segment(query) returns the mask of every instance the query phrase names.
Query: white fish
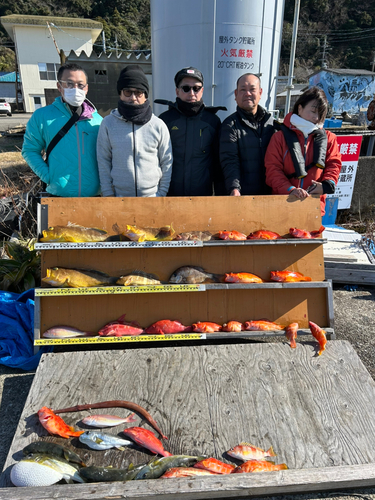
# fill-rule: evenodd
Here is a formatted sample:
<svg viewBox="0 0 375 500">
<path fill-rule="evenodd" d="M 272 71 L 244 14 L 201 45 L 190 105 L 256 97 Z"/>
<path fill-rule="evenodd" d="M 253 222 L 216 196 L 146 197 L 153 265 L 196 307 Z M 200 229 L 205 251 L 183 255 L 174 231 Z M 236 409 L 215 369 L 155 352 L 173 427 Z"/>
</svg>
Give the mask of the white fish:
<svg viewBox="0 0 375 500">
<path fill-rule="evenodd" d="M 102 428 L 103 427 L 111 427 L 126 423 L 134 422 L 136 419 L 134 412 L 125 418 L 107 414 L 97 415 L 93 415 L 86 417 L 82 419 L 82 423 L 89 426 L 98 427 Z"/>
<path fill-rule="evenodd" d="M 84 444 L 93 449 L 100 450 L 104 450 L 112 448 L 117 448 L 123 451 L 125 450 L 124 446 L 128 446 L 133 447 L 135 442 L 128 440 L 122 439 L 115 436 L 102 433 L 94 431 L 87 431 L 79 436 L 79 441 Z"/>
<path fill-rule="evenodd" d="M 49 329 L 43 333 L 43 338 L 57 339 L 66 338 L 72 338 L 82 336 L 94 335 L 90 332 L 85 332 L 75 328 L 61 325 L 63 326 L 55 326 Z"/>
<path fill-rule="evenodd" d="M 85 482 L 80 476 L 76 468 L 67 462 L 56 458 L 41 454 L 31 454 L 13 466 L 10 474 L 10 478 L 13 484 L 20 487 L 42 486 L 46 486 L 54 484 L 62 479 L 64 479 L 70 482 L 73 480 L 81 483 Z"/>
</svg>

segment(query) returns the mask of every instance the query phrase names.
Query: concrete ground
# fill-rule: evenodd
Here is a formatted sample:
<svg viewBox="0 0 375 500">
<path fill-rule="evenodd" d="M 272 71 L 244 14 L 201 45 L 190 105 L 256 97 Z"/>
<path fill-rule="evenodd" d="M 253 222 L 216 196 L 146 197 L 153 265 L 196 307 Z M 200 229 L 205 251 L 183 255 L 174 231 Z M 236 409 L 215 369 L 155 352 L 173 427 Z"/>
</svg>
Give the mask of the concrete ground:
<svg viewBox="0 0 375 500">
<path fill-rule="evenodd" d="M 350 341 L 374 380 L 375 380 L 375 287 L 360 287 L 353 291 L 347 291 L 342 287 L 336 286 L 333 293 L 334 297 L 335 329 L 337 339 Z M 0 365 L 0 394 L 2 395 L 0 409 L 0 470 L 2 470 L 9 449 L 34 376 L 34 372 L 25 372 L 18 370 L 13 370 Z M 356 500 L 360 498 L 367 500 L 375 500 L 375 484 L 374 487 L 333 492 L 299 494 L 273 497 L 262 497 L 269 500 L 311 500 L 325 498 L 335 500 Z"/>
</svg>

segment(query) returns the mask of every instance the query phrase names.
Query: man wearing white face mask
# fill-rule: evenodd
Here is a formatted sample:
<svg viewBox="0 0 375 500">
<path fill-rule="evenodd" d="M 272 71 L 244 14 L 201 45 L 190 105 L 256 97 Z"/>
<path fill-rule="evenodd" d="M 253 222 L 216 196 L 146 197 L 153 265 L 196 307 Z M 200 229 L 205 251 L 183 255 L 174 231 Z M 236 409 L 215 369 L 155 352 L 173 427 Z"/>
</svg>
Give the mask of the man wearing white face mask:
<svg viewBox="0 0 375 500">
<path fill-rule="evenodd" d="M 87 76 L 82 67 L 76 64 L 66 64 L 60 67 L 57 77 L 58 81 L 57 87 L 61 95 L 51 105 L 38 109 L 34 112 L 27 125 L 23 144 L 22 155 L 30 167 L 46 185 L 46 191 L 51 195 L 66 197 L 83 197 L 96 196 L 100 191 L 100 187 L 96 151 L 97 136 L 102 118 L 97 112 L 94 106 L 86 97 L 88 90 Z"/>
</svg>

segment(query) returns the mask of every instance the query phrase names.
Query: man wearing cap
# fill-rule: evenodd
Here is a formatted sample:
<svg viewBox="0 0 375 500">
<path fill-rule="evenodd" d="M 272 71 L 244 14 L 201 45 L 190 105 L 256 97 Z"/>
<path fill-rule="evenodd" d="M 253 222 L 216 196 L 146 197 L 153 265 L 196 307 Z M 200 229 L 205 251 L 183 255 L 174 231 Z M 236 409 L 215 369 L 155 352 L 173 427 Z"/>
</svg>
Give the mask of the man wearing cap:
<svg viewBox="0 0 375 500">
<path fill-rule="evenodd" d="M 168 196 L 209 196 L 213 194 L 213 183 L 215 187 L 215 194 L 225 194 L 223 179 L 219 164 L 219 147 L 220 119 L 216 116 L 217 110 L 226 110 L 226 107 L 205 107 L 202 98 L 204 89 L 203 85 L 204 81 L 202 73 L 198 69 L 191 67 L 181 69 L 175 76 L 176 94 L 176 102 L 157 99 L 154 103 L 165 104 L 169 106 L 169 110 L 159 116 L 167 125 L 170 133 L 173 151 L 173 163 L 171 184 L 168 192 Z"/>
<path fill-rule="evenodd" d="M 104 118 L 100 127 L 97 144 L 97 152 L 101 190 L 103 196 L 134 197 L 165 197 L 168 191 L 171 177 L 172 157 L 172 148 L 169 133 L 165 123 L 153 114 L 148 99 L 149 88 L 148 81 L 141 67 L 137 65 L 129 65 L 121 71 L 117 84 L 117 90 L 120 97 L 117 109 L 112 110 L 110 114 Z"/>
<path fill-rule="evenodd" d="M 234 92 L 238 110 L 225 119 L 222 125 L 220 141 L 220 160 L 224 175 L 227 193 L 233 196 L 270 194 L 270 190 L 265 183 L 265 174 L 264 157 L 269 142 L 274 132 L 278 130 L 278 125 L 269 112 L 259 105 L 262 93 L 259 76 L 248 73 L 241 76 L 237 81 L 237 87 Z"/>
</svg>

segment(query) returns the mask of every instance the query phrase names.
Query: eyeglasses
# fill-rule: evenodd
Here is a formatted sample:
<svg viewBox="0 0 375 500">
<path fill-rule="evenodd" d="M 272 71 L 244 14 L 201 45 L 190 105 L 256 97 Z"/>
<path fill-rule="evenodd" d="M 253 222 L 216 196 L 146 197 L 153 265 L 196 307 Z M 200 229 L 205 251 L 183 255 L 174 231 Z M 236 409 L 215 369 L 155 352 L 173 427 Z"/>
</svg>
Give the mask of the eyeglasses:
<svg viewBox="0 0 375 500">
<path fill-rule="evenodd" d="M 65 81 L 59 80 L 60 85 L 61 84 L 64 84 L 66 88 L 71 89 L 75 88 L 76 87 L 81 90 L 84 90 L 87 86 L 87 82 L 86 84 L 71 82 L 73 81 Z"/>
<path fill-rule="evenodd" d="M 198 93 L 203 87 L 204 86 L 194 86 L 184 85 L 179 88 L 182 89 L 184 93 L 189 93 L 191 89 L 194 93 Z"/>
<path fill-rule="evenodd" d="M 142 91 L 136 90 L 122 89 L 123 95 L 126 97 L 130 97 L 134 94 L 135 97 L 138 98 L 142 97 L 144 94 L 144 92 Z"/>
</svg>

